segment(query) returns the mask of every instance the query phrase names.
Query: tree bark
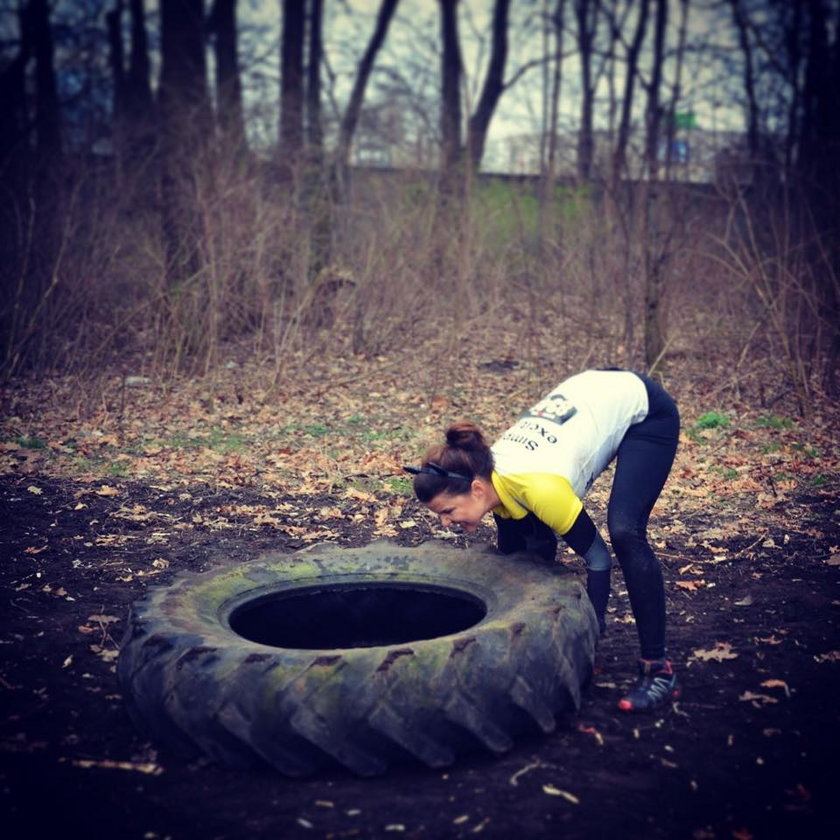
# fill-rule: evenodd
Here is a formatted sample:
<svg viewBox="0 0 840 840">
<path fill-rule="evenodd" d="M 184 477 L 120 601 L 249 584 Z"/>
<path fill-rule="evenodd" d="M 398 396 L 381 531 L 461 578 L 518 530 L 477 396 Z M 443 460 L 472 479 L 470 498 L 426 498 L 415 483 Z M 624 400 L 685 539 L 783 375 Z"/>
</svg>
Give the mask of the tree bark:
<svg viewBox="0 0 840 840">
<path fill-rule="evenodd" d="M 54 63 L 54 47 L 51 27 L 49 19 L 50 9 L 47 0 L 31 0 L 28 9 L 33 52 L 36 64 L 36 107 L 35 111 L 36 153 L 40 165 L 52 168 L 61 154 L 62 144 L 57 86 Z"/>
<path fill-rule="evenodd" d="M 461 110 L 460 89 L 462 66 L 457 20 L 458 0 L 440 0 L 441 14 L 442 57 L 441 70 L 442 89 L 441 104 L 441 187 L 443 195 L 450 196 L 459 193 L 462 180 L 460 171 L 461 157 Z"/>
<path fill-rule="evenodd" d="M 321 110 L 321 76 L 320 72 L 323 52 L 322 37 L 323 0 L 310 0 L 309 46 L 306 70 L 306 140 L 309 161 L 320 168 L 323 156 L 323 130 Z"/>
<path fill-rule="evenodd" d="M 660 103 L 663 69 L 668 0 L 656 0 L 654 39 L 651 76 L 648 92 L 646 123 L 647 134 L 646 138 L 647 196 L 644 205 L 645 220 L 644 245 L 645 252 L 644 331 L 644 352 L 646 365 L 649 371 L 661 366 L 665 345 L 662 302 L 665 263 L 668 256 L 664 251 L 659 227 L 662 222 L 661 194 L 657 182 L 659 175 L 659 146 L 661 123 L 661 108 Z"/>
<path fill-rule="evenodd" d="M 508 45 L 508 24 L 510 0 L 496 0 L 492 25 L 492 44 L 490 60 L 481 95 L 473 115 L 469 119 L 466 151 L 467 163 L 472 171 L 478 171 L 483 154 L 489 125 L 504 89 L 504 73 L 506 64 Z"/>
<path fill-rule="evenodd" d="M 627 61 L 623 95 L 616 142 L 613 156 L 612 177 L 615 186 L 626 170 L 626 152 L 629 141 L 631 124 L 631 118 L 635 89 L 635 83 L 639 72 L 638 65 L 640 52 L 647 32 L 650 0 L 641 0 L 639 8 L 637 22 L 632 41 L 627 53 Z"/>
<path fill-rule="evenodd" d="M 541 167 L 539 243 L 540 251 L 544 251 L 548 233 L 552 225 L 555 198 L 557 138 L 559 104 L 562 80 L 563 46 L 564 23 L 566 0 L 557 0 L 557 5 L 547 24 L 551 29 L 551 35 L 554 39 L 556 56 L 552 64 L 553 68 L 550 89 L 547 83 L 545 93 L 549 100 L 544 110 L 547 118 L 543 133 L 547 138 L 547 150 L 545 165 Z"/>
<path fill-rule="evenodd" d="M 217 118 L 222 146 L 226 153 L 243 153 L 247 151 L 243 113 L 242 90 L 238 63 L 237 44 L 238 33 L 237 28 L 236 0 L 214 0 L 209 20 L 209 29 L 214 35 L 215 75 L 216 86 Z"/>
<path fill-rule="evenodd" d="M 577 35 L 581 73 L 581 113 L 578 140 L 578 175 L 582 182 L 591 181 L 594 156 L 594 97 L 593 70 L 592 66 L 595 37 L 597 30 L 600 0 L 575 0 L 575 14 L 577 22 Z"/>
<path fill-rule="evenodd" d="M 29 213 L 26 197 L 28 188 L 29 145 L 25 87 L 25 72 L 29 57 L 29 45 L 23 38 L 18 53 L 0 72 L 0 303 L 0 373 L 9 374 L 14 372 L 19 336 L 22 324 L 21 299 L 26 240 L 25 232 Z"/>
<path fill-rule="evenodd" d="M 130 14 L 131 26 L 130 51 L 126 93 L 127 109 L 133 121 L 151 122 L 153 107 L 153 100 L 150 79 L 151 74 L 147 32 L 145 20 L 144 0 L 130 0 Z"/>
<path fill-rule="evenodd" d="M 335 158 L 337 174 L 343 184 L 345 180 L 353 139 L 359 118 L 366 88 L 378 53 L 384 41 L 399 0 L 382 0 L 379 10 L 374 31 L 359 64 L 348 104 L 341 120 Z"/>
<path fill-rule="evenodd" d="M 197 203 L 196 182 L 211 124 L 206 72 L 203 0 L 161 0 L 161 17 L 162 66 L 159 99 L 161 123 L 163 230 L 166 249 L 166 271 L 168 284 L 173 287 L 193 277 L 199 272 L 200 218 Z"/>
<path fill-rule="evenodd" d="M 664 57 L 664 49 L 668 10 L 667 0 L 655 0 L 656 5 L 655 14 L 653 54 L 645 117 L 646 129 L 645 160 L 650 180 L 655 181 L 659 173 L 659 152 L 662 118 L 661 97 Z"/>
<path fill-rule="evenodd" d="M 305 25 L 305 0 L 283 0 L 283 23 L 281 49 L 280 133 L 280 158 L 281 172 L 288 178 L 297 171 L 302 157 L 304 134 L 303 120 L 304 114 L 304 68 L 303 64 Z"/>
<path fill-rule="evenodd" d="M 30 0 L 21 12 L 21 51 L 3 74 L 3 86 L 11 99 L 2 106 L 11 119 L 11 125 L 3 127 L 2 134 L 9 132 L 4 143 L 8 157 L 0 162 L 5 167 L 20 166 L 20 170 L 8 169 L 3 175 L 2 215 L 13 225 L 7 233 L 12 262 L 2 270 L 3 280 L 12 279 L 10 293 L 11 312 L 1 325 L 6 331 L 3 363 L 7 372 L 12 372 L 35 358 L 47 346 L 36 342 L 49 334 L 50 302 L 59 280 L 58 266 L 61 252 L 62 158 L 62 134 L 54 59 L 53 35 L 48 0 Z M 26 99 L 26 72 L 29 59 L 34 59 L 34 120 L 30 123 Z M 15 138 L 16 128 L 22 129 L 22 134 Z"/>
<path fill-rule="evenodd" d="M 122 120 L 125 110 L 126 88 L 126 76 L 124 62 L 125 57 L 122 34 L 122 16 L 124 9 L 123 0 L 118 0 L 114 8 L 106 13 L 105 18 L 107 35 L 109 47 L 109 60 L 113 81 L 113 96 L 112 101 L 113 115 L 112 119 L 115 123 Z"/>
<path fill-rule="evenodd" d="M 745 11 L 741 0 L 729 0 L 741 50 L 743 54 L 743 75 L 744 89 L 747 101 L 747 142 L 751 165 L 758 162 L 760 153 L 759 126 L 759 114 L 756 87 L 754 60 Z"/>
</svg>

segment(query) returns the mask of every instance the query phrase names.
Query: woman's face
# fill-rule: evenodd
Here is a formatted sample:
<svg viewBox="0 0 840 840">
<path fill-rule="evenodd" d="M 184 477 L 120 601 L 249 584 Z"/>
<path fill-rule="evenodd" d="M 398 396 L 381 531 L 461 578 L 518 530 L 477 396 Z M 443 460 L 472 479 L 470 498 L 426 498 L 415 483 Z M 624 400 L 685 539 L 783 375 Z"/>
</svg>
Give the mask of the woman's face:
<svg viewBox="0 0 840 840">
<path fill-rule="evenodd" d="M 468 532 L 474 532 L 481 520 L 491 507 L 488 503 L 487 495 L 482 484 L 476 480 L 472 484 L 468 492 L 461 494 L 451 494 L 443 492 L 434 497 L 427 505 L 429 509 L 438 515 L 443 526 L 448 528 L 454 525 L 458 525 Z"/>
</svg>

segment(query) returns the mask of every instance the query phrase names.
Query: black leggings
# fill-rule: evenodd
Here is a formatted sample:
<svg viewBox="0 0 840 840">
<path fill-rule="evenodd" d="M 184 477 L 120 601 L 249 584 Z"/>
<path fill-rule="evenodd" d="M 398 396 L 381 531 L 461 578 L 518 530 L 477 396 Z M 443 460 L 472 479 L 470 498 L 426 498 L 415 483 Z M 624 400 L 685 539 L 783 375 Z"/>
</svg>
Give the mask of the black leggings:
<svg viewBox="0 0 840 840">
<path fill-rule="evenodd" d="M 665 607 L 664 586 L 661 568 L 647 540 L 647 527 L 650 514 L 671 469 L 677 448 L 680 420 L 675 402 L 658 382 L 639 374 L 647 389 L 649 406 L 646 418 L 628 429 L 617 451 L 615 473 L 607 513 L 607 524 L 612 546 L 623 572 L 639 636 L 642 659 L 658 660 L 665 658 Z M 496 518 L 499 548 L 504 554 L 525 549 L 549 560 L 555 559 L 557 541 L 553 530 L 529 513 L 523 520 Z"/>
<path fill-rule="evenodd" d="M 665 658 L 665 607 L 664 586 L 661 568 L 647 540 L 647 526 L 651 511 L 664 485 L 673 463 L 678 443 L 680 420 L 676 404 L 660 384 L 644 376 L 640 376 L 646 386 L 649 402 L 648 416 L 641 422 L 630 426 L 618 449 L 615 472 L 608 508 L 607 523 L 612 546 L 623 572 L 633 613 L 636 620 L 642 659 L 658 660 Z"/>
</svg>

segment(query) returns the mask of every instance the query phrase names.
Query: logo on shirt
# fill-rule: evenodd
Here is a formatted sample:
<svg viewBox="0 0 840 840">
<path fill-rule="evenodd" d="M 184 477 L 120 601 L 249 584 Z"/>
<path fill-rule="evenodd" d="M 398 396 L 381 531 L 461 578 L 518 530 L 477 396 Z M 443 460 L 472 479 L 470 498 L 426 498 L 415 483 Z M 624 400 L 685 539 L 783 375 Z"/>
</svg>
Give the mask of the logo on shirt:
<svg viewBox="0 0 840 840">
<path fill-rule="evenodd" d="M 561 425 L 567 421 L 577 413 L 577 408 L 565 397 L 559 393 L 554 393 L 545 398 L 527 412 L 524 416 L 543 419 Z"/>
</svg>

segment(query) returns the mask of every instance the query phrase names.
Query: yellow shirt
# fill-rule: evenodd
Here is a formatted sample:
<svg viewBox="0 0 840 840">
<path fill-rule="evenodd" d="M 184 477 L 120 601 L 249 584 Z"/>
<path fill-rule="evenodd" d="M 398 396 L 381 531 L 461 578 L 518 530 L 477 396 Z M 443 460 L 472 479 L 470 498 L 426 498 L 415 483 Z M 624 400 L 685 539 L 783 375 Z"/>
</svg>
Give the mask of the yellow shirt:
<svg viewBox="0 0 840 840">
<path fill-rule="evenodd" d="M 583 507 L 581 500 L 594 480 L 614 457 L 629 427 L 645 419 L 648 411 L 647 391 L 641 378 L 630 371 L 584 371 L 565 380 L 528 411 L 492 445 L 495 468 L 491 479 L 502 503 L 493 511 L 504 518 L 522 519 L 530 511 L 560 535 L 565 535 L 571 528 Z"/>
<path fill-rule="evenodd" d="M 567 534 L 584 506 L 573 490 L 568 480 L 562 476 L 548 473 L 537 473 L 501 476 L 495 471 L 490 475 L 493 485 L 502 503 L 493 512 L 504 518 L 522 519 L 530 512 L 560 535 Z"/>
</svg>

